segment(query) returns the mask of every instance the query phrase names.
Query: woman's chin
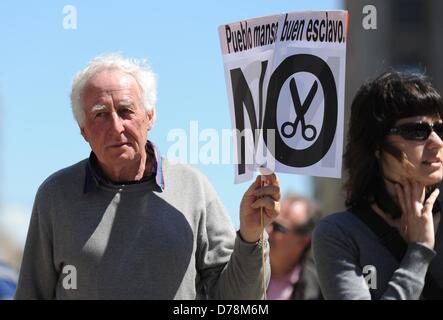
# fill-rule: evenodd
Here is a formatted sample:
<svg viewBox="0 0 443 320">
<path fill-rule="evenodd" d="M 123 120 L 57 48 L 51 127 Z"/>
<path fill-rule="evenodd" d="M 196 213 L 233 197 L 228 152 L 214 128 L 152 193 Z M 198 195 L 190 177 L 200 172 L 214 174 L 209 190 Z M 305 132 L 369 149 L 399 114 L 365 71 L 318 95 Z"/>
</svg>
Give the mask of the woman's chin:
<svg viewBox="0 0 443 320">
<path fill-rule="evenodd" d="M 421 179 L 420 180 L 422 181 L 420 181 L 423 185 L 430 186 L 437 184 L 439 184 L 443 179 L 443 175 L 441 174 L 435 174 L 428 176 Z"/>
</svg>

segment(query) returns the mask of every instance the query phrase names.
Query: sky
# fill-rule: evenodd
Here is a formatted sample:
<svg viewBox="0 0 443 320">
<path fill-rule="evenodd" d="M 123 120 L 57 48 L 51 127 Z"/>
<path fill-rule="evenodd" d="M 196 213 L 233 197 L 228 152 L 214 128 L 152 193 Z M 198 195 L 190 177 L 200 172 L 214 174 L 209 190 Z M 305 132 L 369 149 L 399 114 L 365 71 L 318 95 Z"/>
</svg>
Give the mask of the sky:
<svg viewBox="0 0 443 320">
<path fill-rule="evenodd" d="M 220 133 L 231 126 L 222 59 L 217 29 L 219 25 L 251 18 L 293 11 L 343 9 L 342 1 L 251 0 L 133 1 L 44 1 L 2 1 L 0 3 L 0 38 L 2 42 L 0 71 L 0 224 L 6 225 L 9 234 L 23 243 L 36 191 L 41 183 L 52 173 L 88 157 L 91 148 L 83 139 L 71 113 L 69 97 L 73 75 L 99 54 L 118 52 L 128 57 L 147 58 L 158 79 L 157 123 L 147 137 L 153 141 L 164 155 L 174 142 L 167 139 L 170 130 L 179 129 L 189 133 L 192 123 L 199 125 L 197 130 L 214 129 Z M 234 166 L 230 164 L 197 164 L 196 167 L 206 175 L 214 186 L 228 210 L 235 226 L 239 225 L 238 208 L 243 194 L 250 183 L 234 184 Z M 314 191 L 309 176 L 279 174 L 282 191 L 292 190 L 310 196 Z M 68 4 L 76 9 L 76 29 L 65 29 L 63 23 L 72 11 L 62 12 Z"/>
</svg>

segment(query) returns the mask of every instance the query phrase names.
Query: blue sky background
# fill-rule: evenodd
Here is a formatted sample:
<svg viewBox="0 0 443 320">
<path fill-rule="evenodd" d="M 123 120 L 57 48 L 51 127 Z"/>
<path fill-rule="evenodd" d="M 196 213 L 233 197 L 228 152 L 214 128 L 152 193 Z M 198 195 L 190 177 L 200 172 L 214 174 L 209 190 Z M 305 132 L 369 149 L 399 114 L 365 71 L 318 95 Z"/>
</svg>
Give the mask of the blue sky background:
<svg viewBox="0 0 443 320">
<path fill-rule="evenodd" d="M 172 143 L 166 139 L 169 130 L 180 127 L 189 133 L 189 121 L 198 120 L 199 129 L 213 128 L 220 132 L 231 127 L 222 60 L 217 29 L 219 25 L 254 17 L 294 11 L 309 10 L 342 9 L 342 1 L 251 0 L 151 1 L 44 1 L 2 1 L 0 3 L 0 37 L 2 44 L 0 71 L 0 215 L 15 216 L 18 237 L 26 233 L 21 229 L 29 217 L 36 190 L 47 176 L 88 156 L 90 148 L 81 136 L 71 113 L 69 95 L 72 78 L 90 59 L 99 54 L 117 51 L 128 57 L 147 58 L 158 77 L 159 86 L 156 124 L 149 136 L 165 155 Z M 241 198 L 249 183 L 234 185 L 234 166 L 221 165 L 196 165 L 210 178 L 230 213 L 234 224 L 238 225 L 238 209 Z M 312 194 L 312 185 L 309 177 L 279 174 L 283 192 L 291 189 L 307 195 Z M 62 23 L 65 15 L 62 11 L 65 5 L 74 5 L 77 10 L 77 30 L 64 30 Z M 25 217 L 18 220 L 20 214 Z"/>
</svg>

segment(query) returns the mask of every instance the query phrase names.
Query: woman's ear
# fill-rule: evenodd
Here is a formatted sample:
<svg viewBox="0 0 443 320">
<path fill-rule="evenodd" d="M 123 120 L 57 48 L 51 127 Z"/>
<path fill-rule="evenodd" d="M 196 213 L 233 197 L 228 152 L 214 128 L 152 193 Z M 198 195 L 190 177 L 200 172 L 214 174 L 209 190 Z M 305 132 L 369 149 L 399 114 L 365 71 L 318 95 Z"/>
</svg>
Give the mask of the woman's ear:
<svg viewBox="0 0 443 320">
<path fill-rule="evenodd" d="M 380 149 L 376 149 L 375 152 L 375 156 L 379 161 L 380 159 Z"/>
</svg>

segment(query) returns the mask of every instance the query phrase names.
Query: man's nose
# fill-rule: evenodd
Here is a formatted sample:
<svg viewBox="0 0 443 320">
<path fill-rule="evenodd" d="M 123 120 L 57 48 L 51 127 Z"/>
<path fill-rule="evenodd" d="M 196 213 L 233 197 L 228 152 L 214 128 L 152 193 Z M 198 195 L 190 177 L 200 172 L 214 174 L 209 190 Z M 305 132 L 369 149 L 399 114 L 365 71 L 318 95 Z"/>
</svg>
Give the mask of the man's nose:
<svg viewBox="0 0 443 320">
<path fill-rule="evenodd" d="M 124 130 L 124 121 L 117 113 L 113 112 L 112 114 L 111 121 L 112 130 L 117 133 L 119 134 L 123 132 Z"/>
</svg>

